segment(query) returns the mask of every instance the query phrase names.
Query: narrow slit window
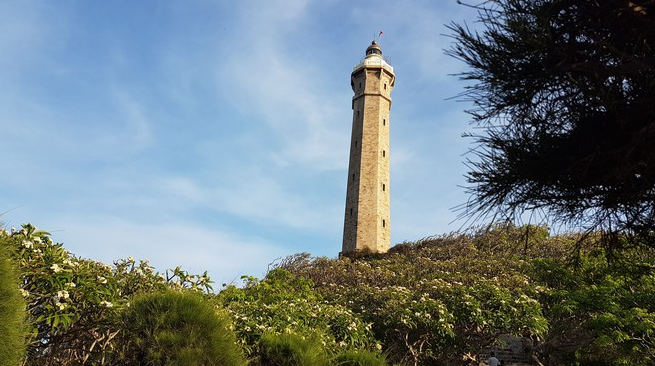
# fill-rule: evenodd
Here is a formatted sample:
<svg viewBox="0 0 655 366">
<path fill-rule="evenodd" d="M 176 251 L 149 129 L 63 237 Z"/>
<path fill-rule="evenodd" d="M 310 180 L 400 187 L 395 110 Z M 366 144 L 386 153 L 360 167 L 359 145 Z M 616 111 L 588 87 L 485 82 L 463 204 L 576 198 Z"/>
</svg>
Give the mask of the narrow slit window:
<svg viewBox="0 0 655 366">
<path fill-rule="evenodd" d="M 354 142 L 354 146 L 357 147 L 357 145 L 358 141 L 356 139 Z"/>
<path fill-rule="evenodd" d="M 350 215 L 351 217 L 353 213 L 353 209 L 351 208 L 350 208 Z"/>
<path fill-rule="evenodd" d="M 382 190 L 385 191 L 386 187 L 386 186 L 383 182 L 382 186 Z"/>
<path fill-rule="evenodd" d="M 383 219 L 382 221 L 383 227 L 386 227 L 386 221 Z"/>
<path fill-rule="evenodd" d="M 355 179 L 355 174 L 352 174 L 352 181 L 356 180 Z"/>
<path fill-rule="evenodd" d="M 383 119 L 383 125 L 386 125 L 386 119 Z"/>
<path fill-rule="evenodd" d="M 387 89 L 387 85 L 385 82 L 384 87 L 385 91 Z"/>
<path fill-rule="evenodd" d="M 386 152 L 384 149 L 382 152 L 382 157 L 386 157 Z"/>
</svg>

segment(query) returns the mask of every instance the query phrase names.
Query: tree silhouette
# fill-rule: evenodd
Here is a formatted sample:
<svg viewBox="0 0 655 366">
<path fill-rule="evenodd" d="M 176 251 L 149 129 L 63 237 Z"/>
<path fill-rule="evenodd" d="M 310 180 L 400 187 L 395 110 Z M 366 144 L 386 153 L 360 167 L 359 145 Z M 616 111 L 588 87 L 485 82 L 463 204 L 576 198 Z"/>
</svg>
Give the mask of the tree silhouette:
<svg viewBox="0 0 655 366">
<path fill-rule="evenodd" d="M 469 135 L 474 138 L 473 158 L 468 159 L 467 189 L 473 199 L 462 206 L 462 216 L 477 219 L 494 216 L 512 220 L 531 210 L 541 210 L 552 222 L 605 233 L 610 248 L 619 243 L 643 243 L 655 247 L 655 63 L 655 0 L 490 0 L 476 6 L 482 30 L 474 31 L 465 24 L 449 24 L 455 44 L 446 53 L 465 62 L 471 68 L 459 75 L 462 79 L 472 81 L 459 96 L 475 105 L 469 112 L 475 125 L 484 132 Z M 631 240 L 617 240 L 624 236 Z"/>
</svg>

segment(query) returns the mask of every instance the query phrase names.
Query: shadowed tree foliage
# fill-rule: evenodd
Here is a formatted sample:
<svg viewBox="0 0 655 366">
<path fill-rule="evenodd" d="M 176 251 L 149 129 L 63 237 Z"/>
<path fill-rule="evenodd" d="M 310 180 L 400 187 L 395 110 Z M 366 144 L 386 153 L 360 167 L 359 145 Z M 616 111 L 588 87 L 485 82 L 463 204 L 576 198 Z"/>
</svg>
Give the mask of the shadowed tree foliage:
<svg viewBox="0 0 655 366">
<path fill-rule="evenodd" d="M 513 220 L 529 210 L 541 210 L 555 222 L 592 230 L 602 230 L 606 235 L 606 244 L 620 244 L 619 232 L 633 238 L 628 243 L 639 242 L 655 246 L 655 56 L 655 0 L 581 0 L 490 0 L 478 6 L 481 31 L 473 31 L 465 25 L 452 23 L 449 27 L 456 42 L 447 53 L 465 62 L 471 69 L 460 75 L 463 80 L 473 81 L 460 96 L 474 103 L 474 108 L 468 111 L 473 116 L 473 124 L 485 131 L 475 135 L 474 159 L 467 162 L 471 170 L 467 177 L 473 199 L 463 207 L 463 216 L 478 218 L 494 215 Z"/>
</svg>

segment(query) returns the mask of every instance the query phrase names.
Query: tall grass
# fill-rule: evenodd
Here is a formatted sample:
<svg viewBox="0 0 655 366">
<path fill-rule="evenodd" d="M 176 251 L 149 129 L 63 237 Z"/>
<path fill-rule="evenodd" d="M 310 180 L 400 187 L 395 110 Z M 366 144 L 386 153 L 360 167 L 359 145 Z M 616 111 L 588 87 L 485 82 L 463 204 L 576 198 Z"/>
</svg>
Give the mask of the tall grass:
<svg viewBox="0 0 655 366">
<path fill-rule="evenodd" d="M 228 316 L 217 313 L 213 306 L 195 294 L 168 291 L 160 293 L 151 293 L 136 298 L 126 310 L 123 318 L 124 338 L 124 346 L 121 358 L 124 365 L 139 366 L 246 366 L 241 350 L 237 344 L 234 333 L 230 330 Z"/>
<path fill-rule="evenodd" d="M 306 338 L 296 334 L 277 334 L 267 333 L 261 336 L 260 345 L 260 354 L 259 361 L 261 366 L 330 366 L 329 357 L 320 342 L 317 338 Z"/>
<path fill-rule="evenodd" d="M 387 366 L 386 358 L 382 354 L 364 350 L 349 350 L 341 353 L 336 356 L 334 360 L 334 364 L 338 366 Z"/>
<path fill-rule="evenodd" d="M 24 355 L 26 347 L 25 339 L 25 303 L 19 291 L 18 278 L 12 264 L 9 253 L 10 247 L 7 239 L 0 235 L 0 366 L 15 366 L 19 365 Z"/>
</svg>

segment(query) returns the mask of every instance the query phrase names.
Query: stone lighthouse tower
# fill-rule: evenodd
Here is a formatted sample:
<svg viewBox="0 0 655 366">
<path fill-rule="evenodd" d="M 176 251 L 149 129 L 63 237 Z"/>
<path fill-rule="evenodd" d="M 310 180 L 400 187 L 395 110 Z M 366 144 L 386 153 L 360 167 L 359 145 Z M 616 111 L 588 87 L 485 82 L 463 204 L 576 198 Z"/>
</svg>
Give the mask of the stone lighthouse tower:
<svg viewBox="0 0 655 366">
<path fill-rule="evenodd" d="M 390 246 L 390 205 L 389 182 L 389 132 L 391 100 L 390 94 L 394 86 L 395 76 L 392 66 L 383 59 L 381 49 L 375 40 L 366 50 L 366 54 L 360 63 L 355 66 L 351 76 L 351 84 L 354 94 L 352 101 L 353 116 L 349 166 L 345 212 L 342 254 L 346 255 L 357 252 L 383 253 L 388 251 Z"/>
</svg>

